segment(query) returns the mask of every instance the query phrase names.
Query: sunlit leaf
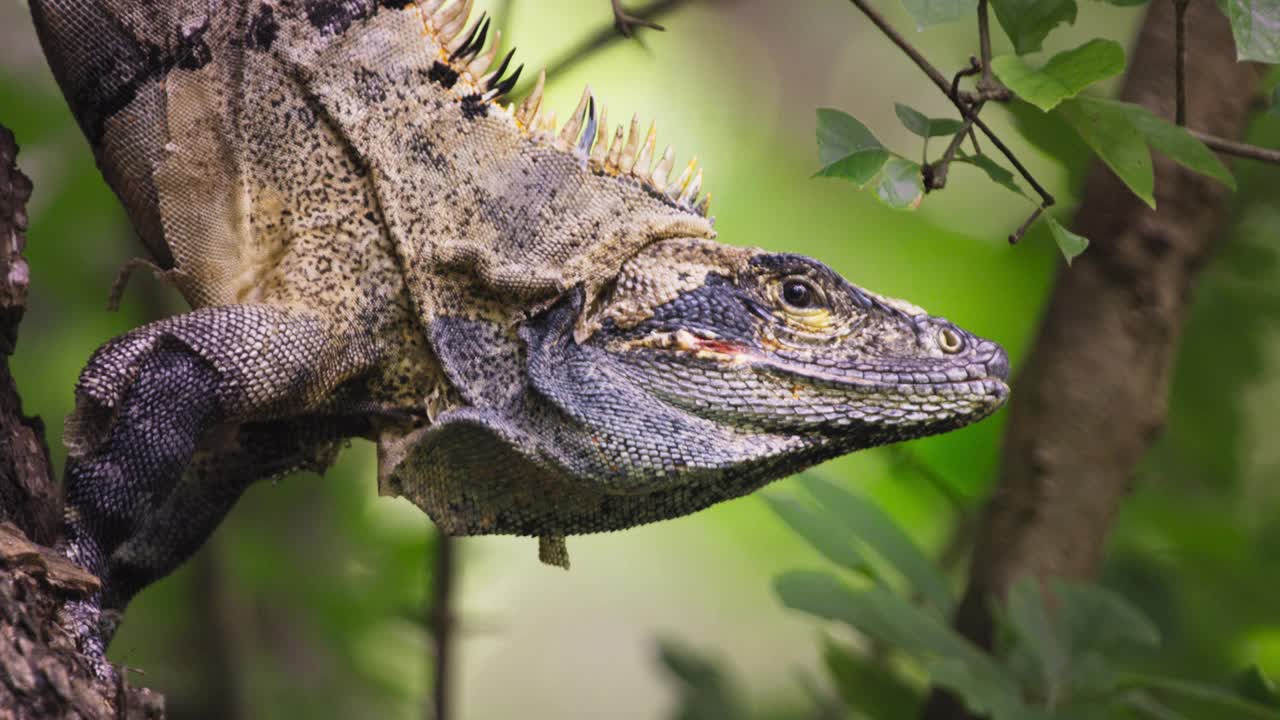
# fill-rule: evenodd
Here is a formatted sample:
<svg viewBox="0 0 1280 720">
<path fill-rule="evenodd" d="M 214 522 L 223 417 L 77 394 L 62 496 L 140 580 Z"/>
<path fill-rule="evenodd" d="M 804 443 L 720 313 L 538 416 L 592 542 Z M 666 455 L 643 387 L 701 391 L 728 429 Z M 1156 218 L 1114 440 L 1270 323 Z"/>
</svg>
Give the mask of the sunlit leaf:
<svg viewBox="0 0 1280 720">
<path fill-rule="evenodd" d="M 844 178 L 862 186 L 874 178 L 891 155 L 865 125 L 843 111 L 829 108 L 818 108 L 817 113 L 817 140 L 822 168 L 816 176 Z"/>
<path fill-rule="evenodd" d="M 831 513 L 821 512 L 794 500 L 765 493 L 763 498 L 776 514 L 813 547 L 829 560 L 848 569 L 863 573 L 867 568 L 866 562 L 855 546 L 855 537 L 852 531 L 837 521 Z"/>
<path fill-rule="evenodd" d="M 1004 55 L 992 59 L 992 67 L 1001 81 L 1020 98 L 1047 112 L 1065 100 L 1071 98 L 1093 83 L 1123 71 L 1125 58 L 1123 48 L 1116 42 L 1103 39 L 1094 39 L 1077 48 L 1057 54 L 1042 68 L 1032 68 L 1016 55 Z"/>
<path fill-rule="evenodd" d="M 1141 105 L 1095 98 L 1081 98 L 1084 102 L 1094 105 L 1113 105 L 1123 110 L 1131 122 L 1145 137 L 1149 145 L 1187 168 L 1218 180 L 1234 190 L 1238 187 L 1232 174 L 1213 152 L 1200 141 L 1182 128 L 1159 117 Z"/>
<path fill-rule="evenodd" d="M 1029 197 L 1016 182 L 1013 173 L 985 155 L 968 155 L 960 154 L 955 157 L 954 162 L 958 162 L 972 165 L 984 171 L 992 181 L 1024 197 Z"/>
<path fill-rule="evenodd" d="M 1051 215 L 1046 214 L 1045 219 L 1048 224 L 1053 237 L 1068 265 L 1072 263 L 1073 259 L 1083 253 L 1089 244 L 1088 239 L 1069 231 Z"/>
<path fill-rule="evenodd" d="M 977 0 L 903 0 L 903 4 L 911 15 L 919 29 L 932 25 L 949 22 L 976 15 Z"/>
<path fill-rule="evenodd" d="M 1026 717 L 1020 691 L 1013 678 L 988 655 L 959 635 L 934 614 L 927 612 L 880 585 L 856 593 L 829 574 L 809 571 L 790 571 L 775 578 L 774 588 L 785 606 L 826 619 L 842 622 L 870 636 L 916 657 L 932 676 L 933 681 L 957 691 L 973 711 L 1009 718 Z"/>
<path fill-rule="evenodd" d="M 1155 209 L 1153 168 L 1145 137 L 1133 124 L 1127 112 L 1113 103 L 1101 103 L 1091 98 L 1077 98 L 1063 102 L 1056 112 L 1068 123 L 1095 153 L 1131 190 L 1151 208 Z"/>
<path fill-rule="evenodd" d="M 964 126 L 962 122 L 952 118 L 931 118 L 909 106 L 899 103 L 895 103 L 895 111 L 903 126 L 918 136 L 925 138 L 954 135 Z"/>
<path fill-rule="evenodd" d="M 888 667 L 884 660 L 866 657 L 828 638 L 824 644 L 823 659 L 835 686 L 848 705 L 873 718 L 904 718 L 916 716 L 922 699 L 921 693 Z"/>
<path fill-rule="evenodd" d="M 998 21 L 1012 41 L 1016 52 L 1020 55 L 1040 51 L 1045 36 L 1060 23 L 1074 24 L 1077 13 L 1077 7 L 1074 0 L 992 0 L 991 4 Z"/>
<path fill-rule="evenodd" d="M 924 191 L 920 164 L 895 156 L 888 159 L 877 178 L 876 194 L 885 204 L 897 209 L 916 209 L 923 198 Z"/>
<path fill-rule="evenodd" d="M 950 617 L 954 602 L 945 578 L 899 526 L 874 503 L 825 480 L 809 475 L 801 475 L 799 481 L 820 503 L 823 510 L 839 518 L 858 537 L 905 577 L 930 606 L 939 611 L 941 617 Z"/>
<path fill-rule="evenodd" d="M 1280 0 L 1228 0 L 1227 7 L 1239 59 L 1244 60 L 1252 60 L 1269 63 L 1280 63 Z"/>
</svg>

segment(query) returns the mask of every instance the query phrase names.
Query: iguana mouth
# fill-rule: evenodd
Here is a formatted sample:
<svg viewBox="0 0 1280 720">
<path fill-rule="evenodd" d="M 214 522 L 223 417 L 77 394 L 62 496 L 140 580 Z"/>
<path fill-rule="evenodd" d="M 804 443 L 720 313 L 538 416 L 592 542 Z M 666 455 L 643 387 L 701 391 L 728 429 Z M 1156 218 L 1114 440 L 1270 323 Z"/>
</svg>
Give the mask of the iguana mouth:
<svg viewBox="0 0 1280 720">
<path fill-rule="evenodd" d="M 670 352 L 735 367 L 749 365 L 755 369 L 804 380 L 810 384 L 876 389 L 913 388 L 907 392 L 938 391 L 958 391 L 965 396 L 989 396 L 1001 402 L 1009 393 L 1007 382 L 1009 371 L 1007 354 L 994 342 L 983 346 L 984 355 L 962 365 L 956 364 L 934 368 L 922 367 L 917 371 L 881 372 L 856 368 L 843 369 L 836 365 L 827 366 L 788 359 L 754 349 L 741 344 L 681 329 L 674 331 L 648 334 L 644 337 L 618 343 L 614 348 L 622 351 L 649 350 Z"/>
</svg>

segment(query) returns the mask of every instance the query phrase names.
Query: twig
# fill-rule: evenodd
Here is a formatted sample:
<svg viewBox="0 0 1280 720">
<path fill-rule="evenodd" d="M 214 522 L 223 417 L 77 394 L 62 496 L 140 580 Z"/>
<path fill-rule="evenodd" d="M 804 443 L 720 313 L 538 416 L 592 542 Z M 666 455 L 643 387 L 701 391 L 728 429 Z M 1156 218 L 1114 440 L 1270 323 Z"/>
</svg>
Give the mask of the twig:
<svg viewBox="0 0 1280 720">
<path fill-rule="evenodd" d="M 451 697 L 450 692 L 454 620 L 451 606 L 456 560 L 456 540 L 442 532 L 437 538 L 436 557 L 432 578 L 433 590 L 432 606 L 429 617 L 429 623 L 432 630 L 434 647 L 433 719 L 438 720 L 451 720 Z"/>
<path fill-rule="evenodd" d="M 1221 153 L 1260 161 L 1275 164 L 1280 164 L 1280 150 L 1265 148 L 1254 145 L 1233 141 L 1211 135 L 1189 128 L 1188 132 L 1209 147 Z"/>
<path fill-rule="evenodd" d="M 1020 241 L 1025 234 L 1045 210 L 1045 206 L 1038 206 L 1032 213 L 1008 238 L 1009 243 L 1012 245 Z"/>
<path fill-rule="evenodd" d="M 978 9 L 978 21 L 982 75 L 980 91 L 987 89 L 995 85 L 991 69 L 991 61 L 992 55 L 989 24 L 988 0 L 979 0 Z"/>
<path fill-rule="evenodd" d="M 1175 8 L 1175 42 L 1176 111 L 1176 124 L 1180 126 L 1186 126 L 1185 60 L 1185 14 L 1190 0 L 1172 0 Z"/>
<path fill-rule="evenodd" d="M 949 167 L 965 138 L 972 134 L 972 120 L 966 117 L 961 128 L 952 138 L 948 146 L 939 160 L 934 163 L 926 165 L 923 170 L 924 176 L 924 184 L 926 192 L 943 189 L 946 185 Z M 981 110 L 982 103 L 980 103 L 974 107 L 975 114 Z"/>
<path fill-rule="evenodd" d="M 547 70 L 548 77 L 554 77 L 585 60 L 591 55 L 625 38 L 613 23 L 598 29 L 561 55 L 549 64 Z M 630 17 L 642 20 L 654 20 L 690 3 L 692 0 L 656 0 L 644 7 L 630 13 Z M 510 96 L 514 100 L 526 95 L 532 86 L 532 81 L 527 81 Z"/>
<path fill-rule="evenodd" d="M 628 38 L 633 37 L 636 27 L 646 27 L 660 31 L 664 31 L 666 27 L 640 16 L 633 16 L 627 13 L 621 4 L 621 0 L 611 0 L 615 21 L 615 27 L 620 34 Z"/>
<path fill-rule="evenodd" d="M 973 113 L 964 98 L 951 95 L 948 81 L 921 53 L 894 28 L 887 21 L 880 13 L 870 6 L 866 0 L 849 0 L 865 15 L 896 45 L 914 62 L 954 104 L 965 119 L 970 121 L 995 145 L 1039 195 L 1042 201 L 1041 208 L 1051 207 L 1055 202 L 1053 197 L 1030 173 L 996 134 L 979 118 Z"/>
</svg>

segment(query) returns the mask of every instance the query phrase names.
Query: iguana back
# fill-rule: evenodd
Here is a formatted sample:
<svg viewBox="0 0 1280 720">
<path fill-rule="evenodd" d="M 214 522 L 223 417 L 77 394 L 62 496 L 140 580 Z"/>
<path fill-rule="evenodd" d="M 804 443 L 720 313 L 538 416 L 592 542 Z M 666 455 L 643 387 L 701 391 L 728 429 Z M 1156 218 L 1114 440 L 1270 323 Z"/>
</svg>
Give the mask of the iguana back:
<svg viewBox="0 0 1280 720">
<path fill-rule="evenodd" d="M 251 302 L 281 302 L 332 308 L 335 315 L 360 316 L 360 297 L 402 278 L 387 265 L 392 258 L 405 273 L 423 319 L 429 321 L 449 289 L 437 287 L 450 269 L 486 283 L 499 293 L 545 298 L 578 282 L 601 282 L 643 245 L 665 237 L 711 237 L 710 225 L 697 211 L 691 177 L 662 195 L 673 158 L 666 155 L 656 183 L 650 174 L 654 137 L 641 138 L 634 122 L 627 147 L 618 135 L 611 164 L 604 131 L 589 97 L 559 134 L 534 102 L 518 113 L 498 103 L 517 77 L 509 56 L 499 62 L 483 18 L 466 27 L 470 6 L 364 0 L 308 0 L 300 7 L 255 1 L 138 3 L 133 0 L 97 0 L 70 14 L 35 9 L 45 43 L 57 45 L 54 68 L 112 186 L 119 193 L 145 244 L 194 307 Z"/>
</svg>

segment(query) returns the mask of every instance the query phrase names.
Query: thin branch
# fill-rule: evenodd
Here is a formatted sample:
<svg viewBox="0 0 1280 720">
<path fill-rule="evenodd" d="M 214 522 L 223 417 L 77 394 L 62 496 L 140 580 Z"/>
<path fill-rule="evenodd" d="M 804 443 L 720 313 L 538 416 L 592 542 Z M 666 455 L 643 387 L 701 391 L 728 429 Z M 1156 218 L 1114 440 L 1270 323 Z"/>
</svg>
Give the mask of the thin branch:
<svg viewBox="0 0 1280 720">
<path fill-rule="evenodd" d="M 1041 197 L 1043 209 L 1055 204 L 1053 196 L 1037 181 L 1004 143 L 981 119 L 977 117 L 963 98 L 951 95 L 949 82 L 938 70 L 877 11 L 869 5 L 866 0 L 849 0 L 865 15 L 926 74 L 943 93 L 951 100 L 965 119 L 971 121 L 1002 153 Z"/>
<path fill-rule="evenodd" d="M 1017 243 L 1021 240 L 1044 211 L 1045 207 L 1041 206 L 1036 208 L 1032 213 L 1008 238 L 1008 242 L 1012 245 Z"/>
<path fill-rule="evenodd" d="M 612 23 L 596 30 L 550 63 L 547 68 L 548 77 L 555 77 L 582 62 L 595 53 L 626 38 L 620 33 L 618 27 Z M 683 6 L 690 4 L 691 0 L 657 0 L 631 13 L 627 17 L 638 20 L 653 21 Z M 510 96 L 514 100 L 526 95 L 532 87 L 532 81 L 527 81 Z M 533 72 L 530 77 L 537 76 Z"/>
<path fill-rule="evenodd" d="M 628 38 L 633 37 L 637 27 L 645 27 L 664 32 L 665 27 L 641 16 L 635 16 L 628 14 L 621 4 L 621 0 L 611 0 L 615 21 L 615 27 L 620 34 Z"/>
<path fill-rule="evenodd" d="M 995 82 L 991 69 L 991 61 L 992 55 L 989 24 L 988 0 L 979 0 L 978 9 L 978 20 L 982 75 L 980 91 L 994 87 Z"/>
<path fill-rule="evenodd" d="M 1188 132 L 1209 147 L 1221 153 L 1280 165 L 1280 150 L 1271 149 L 1234 141 L 1211 135 L 1189 128 Z"/>
<path fill-rule="evenodd" d="M 1190 0 L 1172 0 L 1175 8 L 1175 40 L 1176 114 L 1176 124 L 1180 126 L 1186 126 L 1185 59 L 1185 14 Z"/>
<path fill-rule="evenodd" d="M 964 140 L 972 134 L 972 122 L 971 118 L 966 118 L 961 128 L 952 138 L 948 146 L 937 162 L 923 166 L 925 192 L 943 189 L 946 184 L 950 165 Z M 974 107 L 975 114 L 981 110 L 982 104 L 980 103 Z"/>
<path fill-rule="evenodd" d="M 451 720 L 451 684 L 452 648 L 455 625 L 451 603 L 454 585 L 456 565 L 456 540 L 442 532 L 437 538 L 436 556 L 432 577 L 433 597 L 429 620 L 432 631 L 434 647 L 434 676 L 432 706 L 434 720 Z"/>
</svg>

